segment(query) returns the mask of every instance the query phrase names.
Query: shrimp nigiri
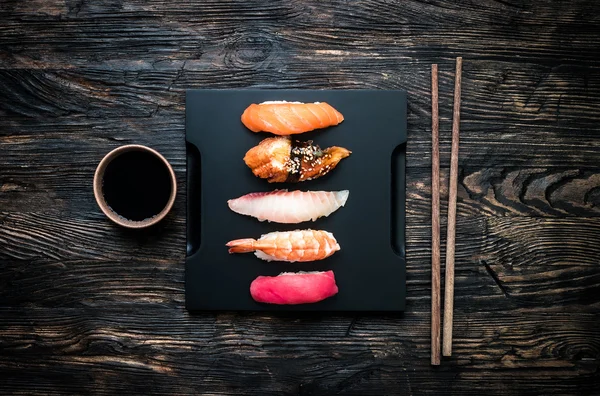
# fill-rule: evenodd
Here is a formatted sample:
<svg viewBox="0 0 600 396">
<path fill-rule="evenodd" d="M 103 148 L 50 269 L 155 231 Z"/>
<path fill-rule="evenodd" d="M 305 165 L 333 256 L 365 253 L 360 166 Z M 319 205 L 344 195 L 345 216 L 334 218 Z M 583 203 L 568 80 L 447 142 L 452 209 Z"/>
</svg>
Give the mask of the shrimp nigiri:
<svg viewBox="0 0 600 396">
<path fill-rule="evenodd" d="M 241 121 L 247 128 L 254 132 L 269 132 L 278 135 L 284 135 L 299 134 L 315 130 L 316 129 L 337 125 L 344 120 L 343 115 L 330 105 L 324 102 L 307 103 L 297 102 L 274 101 L 257 104 L 251 104 L 243 113 L 241 117 Z"/>
<path fill-rule="evenodd" d="M 349 195 L 349 190 L 335 191 L 299 191 L 276 190 L 269 192 L 262 192 L 250 193 L 235 199 L 227 200 L 230 209 L 237 213 L 254 217 L 261 221 L 267 220 L 271 222 L 284 223 L 299 223 L 311 220 L 314 221 L 320 217 L 329 215 L 345 205 Z"/>
<path fill-rule="evenodd" d="M 318 302 L 338 294 L 338 289 L 333 271 L 330 270 L 325 272 L 312 272 L 282 273 L 277 276 L 259 276 L 251 283 L 250 292 L 253 299 L 257 302 L 275 304 L 287 304 L 292 305 Z"/>
<path fill-rule="evenodd" d="M 325 259 L 341 249 L 333 234 L 327 231 L 306 229 L 308 230 L 283 231 L 273 232 L 261 236 L 258 240 L 250 238 L 232 240 L 225 245 L 230 247 L 229 253 L 243 253 L 254 252 L 257 257 L 263 260 L 268 261 L 305 262 L 320 260 Z"/>
<path fill-rule="evenodd" d="M 279 182 L 288 182 L 293 183 L 316 179 L 323 176 L 335 168 L 340 161 L 350 155 L 351 151 L 344 148 L 335 146 L 323 149 L 309 141 L 302 142 L 285 137 L 278 136 L 264 139 L 256 146 L 247 151 L 244 160 L 255 176 L 265 179 L 270 183 Z"/>
</svg>

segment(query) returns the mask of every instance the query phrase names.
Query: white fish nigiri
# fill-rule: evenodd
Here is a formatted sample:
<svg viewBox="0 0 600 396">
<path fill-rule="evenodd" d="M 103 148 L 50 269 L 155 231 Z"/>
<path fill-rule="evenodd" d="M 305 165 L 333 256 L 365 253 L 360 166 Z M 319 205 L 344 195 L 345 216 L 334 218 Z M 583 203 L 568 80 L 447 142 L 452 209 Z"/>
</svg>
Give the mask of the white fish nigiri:
<svg viewBox="0 0 600 396">
<path fill-rule="evenodd" d="M 314 221 L 320 217 L 327 216 L 346 204 L 349 194 L 349 190 L 335 191 L 297 191 L 275 190 L 270 192 L 262 192 L 250 193 L 235 199 L 228 200 L 228 204 L 231 210 L 237 213 L 254 217 L 261 221 L 267 220 L 271 222 L 293 224 L 304 222 L 310 220 Z"/>
</svg>

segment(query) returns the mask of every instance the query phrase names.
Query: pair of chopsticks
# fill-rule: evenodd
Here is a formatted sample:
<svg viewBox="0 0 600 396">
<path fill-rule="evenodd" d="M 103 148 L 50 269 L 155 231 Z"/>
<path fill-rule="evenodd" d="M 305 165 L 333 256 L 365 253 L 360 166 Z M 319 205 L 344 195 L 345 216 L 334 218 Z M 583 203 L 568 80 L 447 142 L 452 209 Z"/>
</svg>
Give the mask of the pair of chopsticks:
<svg viewBox="0 0 600 396">
<path fill-rule="evenodd" d="M 449 190 L 445 285 L 443 336 L 443 356 L 451 356 L 452 348 L 453 314 L 454 292 L 454 266 L 455 244 L 458 165 L 459 136 L 461 88 L 462 57 L 456 57 L 456 63 L 452 135 L 451 160 Z M 433 63 L 432 69 L 432 174 L 432 293 L 431 312 L 432 316 L 431 323 L 431 365 L 440 365 L 440 308 L 441 304 L 440 277 L 440 209 L 439 186 L 439 124 L 438 101 L 438 65 Z"/>
</svg>

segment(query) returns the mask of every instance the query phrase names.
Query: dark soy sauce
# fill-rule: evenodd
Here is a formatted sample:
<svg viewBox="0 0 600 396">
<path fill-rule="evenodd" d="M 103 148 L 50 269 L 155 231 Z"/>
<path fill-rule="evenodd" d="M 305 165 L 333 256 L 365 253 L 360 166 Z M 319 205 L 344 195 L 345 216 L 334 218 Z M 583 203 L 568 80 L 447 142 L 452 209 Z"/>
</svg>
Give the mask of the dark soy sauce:
<svg viewBox="0 0 600 396">
<path fill-rule="evenodd" d="M 170 196 L 172 188 L 169 170 L 163 162 L 151 153 L 140 151 L 131 151 L 120 155 L 108 164 L 105 171 L 103 181 L 103 192 L 106 202 L 116 214 L 133 221 L 141 221 L 152 217 L 160 213 L 166 206 Z"/>
</svg>

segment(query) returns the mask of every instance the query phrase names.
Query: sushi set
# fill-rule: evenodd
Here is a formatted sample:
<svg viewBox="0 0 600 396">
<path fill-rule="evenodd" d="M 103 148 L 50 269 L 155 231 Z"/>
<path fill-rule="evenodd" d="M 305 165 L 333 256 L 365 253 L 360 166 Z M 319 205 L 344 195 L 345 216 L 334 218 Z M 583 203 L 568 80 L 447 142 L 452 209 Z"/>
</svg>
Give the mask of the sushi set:
<svg viewBox="0 0 600 396">
<path fill-rule="evenodd" d="M 189 90 L 186 94 L 187 209 L 186 306 L 187 310 L 382 311 L 403 311 L 405 303 L 405 189 L 406 95 L 405 91 L 325 90 Z"/>
</svg>

